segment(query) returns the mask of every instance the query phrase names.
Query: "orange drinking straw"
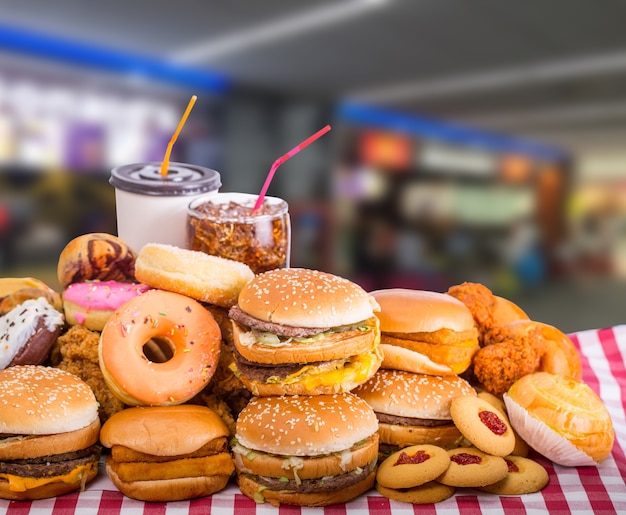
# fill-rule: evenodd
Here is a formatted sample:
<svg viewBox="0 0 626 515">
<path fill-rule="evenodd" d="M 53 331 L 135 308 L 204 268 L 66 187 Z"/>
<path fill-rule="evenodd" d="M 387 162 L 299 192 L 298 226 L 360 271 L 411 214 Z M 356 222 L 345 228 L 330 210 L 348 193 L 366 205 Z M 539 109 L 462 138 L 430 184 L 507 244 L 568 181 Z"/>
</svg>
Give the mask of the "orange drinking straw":
<svg viewBox="0 0 626 515">
<path fill-rule="evenodd" d="M 169 142 L 166 151 L 164 158 L 162 163 L 160 172 L 161 176 L 166 176 L 168 172 L 170 155 L 174 144 L 179 134 L 182 129 L 191 110 L 196 101 L 197 97 L 196 95 L 193 95 L 190 100 L 184 113 L 179 123 L 177 128 Z"/>
<path fill-rule="evenodd" d="M 276 170 L 281 164 L 320 137 L 331 129 L 330 125 L 327 125 L 318 131 L 275 161 L 271 167 L 261 191 L 253 208 L 252 212 L 256 211 L 262 204 L 267 190 Z"/>
</svg>

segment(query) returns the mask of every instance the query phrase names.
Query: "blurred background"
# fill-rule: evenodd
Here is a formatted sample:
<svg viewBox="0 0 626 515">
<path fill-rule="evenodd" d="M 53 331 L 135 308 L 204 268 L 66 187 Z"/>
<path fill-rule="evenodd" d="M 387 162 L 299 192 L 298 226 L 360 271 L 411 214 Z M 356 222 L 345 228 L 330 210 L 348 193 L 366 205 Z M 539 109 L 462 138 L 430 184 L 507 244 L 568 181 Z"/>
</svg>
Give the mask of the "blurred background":
<svg viewBox="0 0 626 515">
<path fill-rule="evenodd" d="M 626 155 L 626 3 L 619 0 L 529 0 L 522 2 L 443 0 L 248 0 L 108 1 L 89 5 L 73 0 L 0 0 L 0 276 L 35 276 L 56 288 L 56 259 L 68 240 L 80 234 L 98 231 L 116 233 L 114 189 L 108 183 L 111 167 L 137 162 L 160 160 L 192 94 L 199 97 L 174 147 L 171 159 L 218 169 L 225 191 L 259 192 L 272 161 L 328 123 L 333 130 L 280 167 L 267 193 L 289 200 L 293 235 L 292 266 L 317 268 L 349 277 L 367 289 L 405 287 L 441 291 L 464 281 L 479 282 L 516 302 L 532 317 L 568 332 L 625 323 L 626 317 Z"/>
</svg>

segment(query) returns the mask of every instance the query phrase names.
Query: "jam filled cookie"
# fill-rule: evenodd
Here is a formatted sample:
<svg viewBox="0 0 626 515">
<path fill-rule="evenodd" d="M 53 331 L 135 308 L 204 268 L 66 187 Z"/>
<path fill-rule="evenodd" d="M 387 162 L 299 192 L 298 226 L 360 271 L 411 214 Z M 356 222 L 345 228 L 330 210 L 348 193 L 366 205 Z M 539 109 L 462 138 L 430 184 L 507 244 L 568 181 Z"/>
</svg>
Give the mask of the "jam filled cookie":
<svg viewBox="0 0 626 515">
<path fill-rule="evenodd" d="M 391 455 L 381 463 L 378 469 L 376 479 L 379 484 L 386 488 L 403 489 L 416 487 L 433 480 L 439 476 L 448 468 L 450 461 L 449 455 L 443 448 L 433 445 L 415 445 L 400 450 Z"/>
<path fill-rule="evenodd" d="M 507 463 L 503 457 L 489 455 L 473 447 L 461 447 L 447 451 L 450 457 L 450 463 L 448 468 L 442 475 L 437 478 L 437 481 L 446 485 L 456 487 L 479 487 L 489 485 L 501 480 L 508 474 L 508 467 Z"/>
<path fill-rule="evenodd" d="M 545 468 L 540 464 L 528 458 L 512 455 L 504 458 L 508 466 L 508 474 L 501 480 L 493 484 L 482 487 L 480 489 L 487 492 L 500 495 L 519 495 L 537 492 L 544 488 L 549 483 L 549 476 Z"/>
<path fill-rule="evenodd" d="M 515 435 L 505 414 L 484 399 L 472 396 L 462 396 L 454 399 L 450 407 L 450 413 L 455 424 L 464 437 L 476 447 L 486 453 L 496 456 L 506 456 L 512 453 L 515 446 Z"/>
<path fill-rule="evenodd" d="M 428 504 L 440 502 L 449 498 L 455 493 L 455 488 L 435 481 L 431 481 L 415 488 L 403 489 L 398 490 L 385 487 L 379 484 L 376 485 L 376 490 L 383 496 L 389 499 L 407 503 L 418 504 Z"/>
</svg>

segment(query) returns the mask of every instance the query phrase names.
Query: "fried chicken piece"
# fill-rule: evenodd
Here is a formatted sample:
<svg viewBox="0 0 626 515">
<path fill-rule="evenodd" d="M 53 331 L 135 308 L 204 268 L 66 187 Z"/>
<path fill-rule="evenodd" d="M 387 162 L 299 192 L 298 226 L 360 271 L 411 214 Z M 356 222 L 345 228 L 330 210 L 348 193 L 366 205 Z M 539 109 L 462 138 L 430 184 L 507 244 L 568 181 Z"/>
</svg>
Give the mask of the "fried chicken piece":
<svg viewBox="0 0 626 515">
<path fill-rule="evenodd" d="M 483 335 L 487 330 L 495 325 L 493 314 L 495 309 L 496 299 L 491 290 L 482 284 L 476 283 L 465 282 L 461 284 L 453 286 L 448 289 L 447 294 L 459 300 L 468 307 L 474 319 L 479 332 L 479 342 L 482 347 L 483 343 Z"/>
<path fill-rule="evenodd" d="M 99 404 L 99 416 L 103 424 L 111 415 L 127 407 L 112 393 L 106 384 L 99 365 L 98 348 L 100 333 L 77 325 L 72 327 L 58 338 L 51 354 L 51 362 L 53 366 L 65 370 L 78 376 L 91 387 Z"/>
<path fill-rule="evenodd" d="M 497 396 L 504 394 L 514 382 L 523 376 L 534 372 L 538 369 L 541 357 L 540 347 L 531 338 L 523 338 L 519 340 L 506 340 L 483 347 L 473 357 L 473 374 L 487 391 Z"/>
</svg>

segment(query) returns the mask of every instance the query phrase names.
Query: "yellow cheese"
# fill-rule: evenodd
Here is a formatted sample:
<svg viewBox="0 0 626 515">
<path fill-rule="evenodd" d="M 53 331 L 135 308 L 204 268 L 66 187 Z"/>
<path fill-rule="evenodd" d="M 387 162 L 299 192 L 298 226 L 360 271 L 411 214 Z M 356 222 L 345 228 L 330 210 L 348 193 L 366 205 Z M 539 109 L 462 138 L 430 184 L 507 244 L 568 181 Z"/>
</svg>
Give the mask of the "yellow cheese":
<svg viewBox="0 0 626 515">
<path fill-rule="evenodd" d="M 67 474 L 63 475 L 43 478 L 37 478 L 23 477 L 5 473 L 0 473 L 0 478 L 6 479 L 9 483 L 9 490 L 17 492 L 22 492 L 51 483 L 61 482 L 70 484 L 79 481 L 83 476 L 85 474 L 91 471 L 98 464 L 92 463 L 93 464 L 82 465 L 77 467 Z"/>
</svg>

